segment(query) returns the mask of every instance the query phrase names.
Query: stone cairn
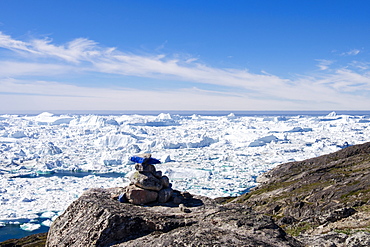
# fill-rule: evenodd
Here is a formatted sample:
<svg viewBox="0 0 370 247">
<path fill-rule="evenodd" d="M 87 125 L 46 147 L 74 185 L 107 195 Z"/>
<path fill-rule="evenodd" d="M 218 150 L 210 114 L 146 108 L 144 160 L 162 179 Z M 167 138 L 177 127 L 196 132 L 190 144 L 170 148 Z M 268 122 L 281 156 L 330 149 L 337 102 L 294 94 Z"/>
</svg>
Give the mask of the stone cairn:
<svg viewBox="0 0 370 247">
<path fill-rule="evenodd" d="M 149 203 L 154 202 L 164 203 L 170 200 L 173 194 L 172 184 L 169 182 L 169 178 L 166 176 L 162 176 L 162 171 L 156 171 L 154 164 L 159 164 L 160 161 L 151 157 L 151 154 L 147 153 L 141 154 L 131 157 L 130 161 L 136 162 L 135 167 L 136 171 L 132 175 L 130 178 L 130 185 L 125 188 L 124 193 L 121 194 L 118 199 L 121 202 L 129 202 L 136 205 L 145 204 Z"/>
</svg>

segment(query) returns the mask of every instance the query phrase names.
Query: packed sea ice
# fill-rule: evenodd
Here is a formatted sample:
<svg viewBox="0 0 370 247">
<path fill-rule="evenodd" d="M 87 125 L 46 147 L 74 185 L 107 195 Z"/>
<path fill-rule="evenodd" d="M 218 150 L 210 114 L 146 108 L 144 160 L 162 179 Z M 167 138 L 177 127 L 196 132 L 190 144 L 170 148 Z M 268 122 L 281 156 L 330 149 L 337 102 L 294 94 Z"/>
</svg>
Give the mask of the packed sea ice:
<svg viewBox="0 0 370 247">
<path fill-rule="evenodd" d="M 138 153 L 148 152 L 161 161 L 157 168 L 170 178 L 174 189 L 211 197 L 230 196 L 240 195 L 256 185 L 256 176 L 282 163 L 306 159 L 333 152 L 351 145 L 370 141 L 370 119 L 368 115 L 338 115 L 333 112 L 329 115 L 317 116 L 304 115 L 290 116 L 236 116 L 232 114 L 225 116 L 206 116 L 196 115 L 188 116 L 161 114 L 156 116 L 142 115 L 56 115 L 45 113 L 35 116 L 1 115 L 0 121 L 0 227 L 16 222 L 24 230 L 31 231 L 41 226 L 32 222 L 38 219 L 46 227 L 88 188 L 124 186 L 128 184 L 128 176 L 134 169 L 129 157 Z"/>
</svg>

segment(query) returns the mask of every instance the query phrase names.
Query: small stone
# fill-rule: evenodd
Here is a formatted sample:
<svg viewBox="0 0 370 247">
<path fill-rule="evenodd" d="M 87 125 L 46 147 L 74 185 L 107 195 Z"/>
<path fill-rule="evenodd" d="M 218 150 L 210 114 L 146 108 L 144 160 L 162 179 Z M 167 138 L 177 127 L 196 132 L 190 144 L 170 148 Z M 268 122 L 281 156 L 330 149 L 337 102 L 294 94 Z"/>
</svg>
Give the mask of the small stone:
<svg viewBox="0 0 370 247">
<path fill-rule="evenodd" d="M 162 172 L 161 171 L 157 171 L 152 174 L 157 178 L 160 179 L 162 178 Z"/>
<path fill-rule="evenodd" d="M 137 163 L 136 165 L 135 163 L 135 168 L 137 171 L 141 171 L 155 173 L 156 171 L 156 170 L 155 166 L 151 164 L 141 163 Z"/>
<path fill-rule="evenodd" d="M 290 216 L 285 216 L 278 220 L 279 223 L 283 225 L 283 224 L 287 224 L 289 225 L 294 223 L 298 221 L 298 219 L 297 221 L 294 217 Z"/>
<path fill-rule="evenodd" d="M 155 191 L 147 190 L 131 185 L 126 188 L 126 197 L 130 203 L 138 205 L 143 204 L 144 204 L 156 201 L 158 197 L 158 193 Z"/>
<path fill-rule="evenodd" d="M 168 188 L 170 184 L 169 182 L 169 178 L 166 176 L 162 176 L 161 181 L 162 185 L 164 188 Z"/>
<path fill-rule="evenodd" d="M 182 204 L 179 204 L 179 207 L 180 211 L 187 213 L 190 213 L 191 211 L 191 210 L 184 206 L 186 205 Z"/>
<path fill-rule="evenodd" d="M 158 202 L 162 203 L 166 202 L 171 198 L 173 194 L 173 190 L 170 188 L 166 188 L 161 190 L 158 192 Z"/>
</svg>

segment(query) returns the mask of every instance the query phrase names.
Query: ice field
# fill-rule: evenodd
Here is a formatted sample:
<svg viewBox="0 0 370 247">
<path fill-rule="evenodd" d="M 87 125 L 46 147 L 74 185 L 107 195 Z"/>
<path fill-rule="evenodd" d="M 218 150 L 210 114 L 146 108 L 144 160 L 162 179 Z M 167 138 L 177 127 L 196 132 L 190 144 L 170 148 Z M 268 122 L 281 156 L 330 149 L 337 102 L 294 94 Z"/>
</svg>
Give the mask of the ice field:
<svg viewBox="0 0 370 247">
<path fill-rule="evenodd" d="M 217 197 L 242 194 L 256 184 L 255 180 L 258 175 L 282 163 L 301 160 L 333 152 L 347 146 L 370 141 L 370 116 L 366 114 L 358 115 L 345 115 L 333 113 L 322 115 L 302 115 L 236 116 L 232 113 L 224 116 L 188 115 L 173 115 L 164 113 L 157 115 L 54 115 L 46 112 L 36 116 L 0 115 L 0 235 L 3 227 L 14 224 L 26 231 L 32 231 L 44 226 L 50 226 L 52 220 L 85 190 L 94 187 L 106 187 L 125 186 L 128 182 L 127 175 L 135 169 L 128 157 L 138 153 L 149 152 L 163 163 L 155 167 L 169 177 L 175 189 L 212 197 Z"/>
</svg>

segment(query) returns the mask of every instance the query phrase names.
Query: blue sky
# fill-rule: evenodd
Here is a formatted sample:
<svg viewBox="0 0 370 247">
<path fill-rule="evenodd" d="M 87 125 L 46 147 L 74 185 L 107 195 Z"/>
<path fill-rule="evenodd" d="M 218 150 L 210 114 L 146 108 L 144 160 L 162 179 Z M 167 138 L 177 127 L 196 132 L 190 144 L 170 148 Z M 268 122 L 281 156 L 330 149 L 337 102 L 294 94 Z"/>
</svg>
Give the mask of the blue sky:
<svg viewBox="0 0 370 247">
<path fill-rule="evenodd" d="M 114 0 L 107 1 L 81 0 L 46 1 L 42 0 L 0 0 L 0 112 L 103 110 L 125 111 L 130 110 L 228 110 L 370 110 L 370 2 L 365 0 L 347 1 L 340 0 L 330 1 L 303 0 L 299 1 L 255 1 L 247 0 L 225 1 L 214 0 L 210 1 L 189 0 L 185 1 L 136 1 Z"/>
</svg>

